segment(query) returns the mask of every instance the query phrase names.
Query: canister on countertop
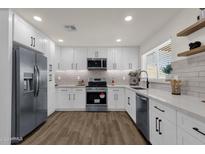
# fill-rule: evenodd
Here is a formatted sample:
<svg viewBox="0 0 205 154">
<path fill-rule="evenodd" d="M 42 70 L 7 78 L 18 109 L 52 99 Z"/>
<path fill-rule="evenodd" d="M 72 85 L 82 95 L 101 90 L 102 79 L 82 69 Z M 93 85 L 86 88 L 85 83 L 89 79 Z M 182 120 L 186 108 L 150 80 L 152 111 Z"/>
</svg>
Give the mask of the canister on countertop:
<svg viewBox="0 0 205 154">
<path fill-rule="evenodd" d="M 173 79 L 172 81 L 171 79 L 171 83 L 172 93 L 174 95 L 181 95 L 181 80 L 179 80 Z"/>
</svg>

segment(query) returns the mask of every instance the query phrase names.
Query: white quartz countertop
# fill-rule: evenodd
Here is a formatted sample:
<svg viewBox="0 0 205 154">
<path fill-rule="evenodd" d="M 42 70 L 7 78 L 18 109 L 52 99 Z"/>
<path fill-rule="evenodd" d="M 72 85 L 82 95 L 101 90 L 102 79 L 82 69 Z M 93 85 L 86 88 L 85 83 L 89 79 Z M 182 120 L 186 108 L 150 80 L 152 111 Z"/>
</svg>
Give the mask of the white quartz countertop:
<svg viewBox="0 0 205 154">
<path fill-rule="evenodd" d="M 172 107 L 178 111 L 180 111 L 195 117 L 195 118 L 199 118 L 205 122 L 205 103 L 202 102 L 205 98 L 203 99 L 202 98 L 185 95 L 173 95 L 169 92 L 155 89 L 151 89 L 151 88 L 143 90 L 136 90 L 132 88 L 128 85 L 108 85 L 108 88 L 127 88 L 131 90 L 132 90 L 138 94 L 142 95 L 151 99 L 155 99 L 161 102 L 161 103 L 170 107 Z M 86 86 L 67 85 L 60 85 L 55 87 L 60 88 L 67 88 L 72 87 L 74 88 L 79 87 L 84 87 Z"/>
<path fill-rule="evenodd" d="M 85 88 L 85 86 L 75 85 L 71 85 L 64 84 L 55 86 L 57 88 Z"/>
<path fill-rule="evenodd" d="M 151 99 L 154 99 L 159 101 L 163 104 L 174 108 L 178 111 L 180 111 L 195 117 L 195 118 L 199 118 L 205 122 L 205 103 L 202 102 L 203 99 L 202 98 L 185 95 L 173 95 L 169 92 L 155 89 L 137 90 L 134 89 L 128 86 L 126 88 L 132 89 L 133 90 L 138 94 L 145 96 Z"/>
</svg>

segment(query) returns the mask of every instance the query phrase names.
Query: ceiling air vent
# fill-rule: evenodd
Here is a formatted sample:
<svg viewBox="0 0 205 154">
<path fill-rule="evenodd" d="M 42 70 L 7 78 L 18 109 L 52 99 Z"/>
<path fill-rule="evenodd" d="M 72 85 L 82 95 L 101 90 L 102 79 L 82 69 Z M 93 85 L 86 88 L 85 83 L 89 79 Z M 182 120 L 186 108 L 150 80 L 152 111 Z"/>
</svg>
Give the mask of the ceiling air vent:
<svg viewBox="0 0 205 154">
<path fill-rule="evenodd" d="M 76 31 L 78 29 L 74 26 L 76 25 L 66 25 L 64 26 L 67 31 Z"/>
</svg>

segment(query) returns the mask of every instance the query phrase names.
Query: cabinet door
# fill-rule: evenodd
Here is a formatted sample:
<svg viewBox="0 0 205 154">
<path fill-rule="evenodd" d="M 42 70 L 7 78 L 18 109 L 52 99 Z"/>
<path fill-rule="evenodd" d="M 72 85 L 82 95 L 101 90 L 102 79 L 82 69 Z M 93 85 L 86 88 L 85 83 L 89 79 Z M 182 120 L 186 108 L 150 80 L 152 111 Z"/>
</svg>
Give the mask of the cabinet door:
<svg viewBox="0 0 205 154">
<path fill-rule="evenodd" d="M 117 68 L 114 60 L 115 59 L 114 56 L 114 48 L 108 48 L 107 55 L 108 53 L 107 62 L 107 69 L 110 70 L 115 70 L 113 69 Z"/>
<path fill-rule="evenodd" d="M 150 107 L 149 120 L 149 126 L 150 132 L 149 130 L 150 134 L 150 142 L 154 145 L 158 145 L 162 144 L 162 136 L 159 135 L 159 124 L 158 126 L 159 120 L 159 115 L 153 110 L 154 109 Z"/>
<path fill-rule="evenodd" d="M 64 70 L 73 70 L 74 68 L 74 63 L 73 61 L 74 57 L 74 53 L 73 48 L 61 48 L 61 69 Z"/>
<path fill-rule="evenodd" d="M 107 48 L 88 48 L 88 58 L 107 58 Z"/>
<path fill-rule="evenodd" d="M 135 92 L 131 91 L 130 93 L 131 101 L 131 116 L 134 122 L 136 123 L 136 96 Z"/>
<path fill-rule="evenodd" d="M 74 69 L 79 70 L 86 70 L 87 68 L 87 48 L 75 48 L 74 51 Z"/>
<path fill-rule="evenodd" d="M 115 51 L 115 55 L 114 53 L 115 57 L 114 55 L 116 68 L 118 70 L 123 70 L 123 65 L 122 60 L 123 62 L 122 48 L 116 48 Z"/>
<path fill-rule="evenodd" d="M 86 104 L 85 100 L 86 100 L 85 88 L 76 88 L 74 89 L 73 90 L 73 108 L 78 109 L 85 109 Z"/>
<path fill-rule="evenodd" d="M 108 91 L 108 109 L 112 109 L 111 110 L 115 109 L 115 97 L 117 96 L 114 96 L 113 88 L 109 88 Z"/>
<path fill-rule="evenodd" d="M 32 47 L 33 43 L 31 37 L 32 37 L 32 33 L 31 29 L 28 24 L 21 19 L 21 18 L 16 15 L 14 17 L 14 41 L 15 41 L 29 47 L 30 47 L 34 48 Z"/>
<path fill-rule="evenodd" d="M 67 89 L 65 88 L 60 88 L 55 91 L 57 91 L 57 95 L 56 99 L 57 97 L 56 104 L 56 108 L 59 108 L 60 109 L 65 107 L 66 105 L 67 93 Z"/>
<path fill-rule="evenodd" d="M 33 40 L 34 42 L 33 48 L 38 51 L 43 52 L 43 46 L 44 42 L 43 37 L 40 33 L 41 32 L 39 32 L 33 28 L 31 28 L 32 33 L 31 36 L 35 39 Z"/>
<path fill-rule="evenodd" d="M 125 93 L 124 95 L 124 89 L 123 88 L 119 88 L 112 91 L 114 92 L 115 108 L 118 110 L 121 110 L 125 108 L 124 103 L 124 97 Z"/>
<path fill-rule="evenodd" d="M 174 124 L 166 119 L 162 117 L 160 117 L 159 122 L 159 135 L 163 136 L 162 137 L 161 145 L 162 144 L 169 145 L 173 145 L 177 144 L 177 140 L 176 138 L 177 134 L 176 129 L 176 124 Z"/>
<path fill-rule="evenodd" d="M 139 69 L 138 68 L 138 52 L 137 48 L 123 48 L 123 57 L 124 61 L 123 68 L 127 70 Z"/>
<path fill-rule="evenodd" d="M 108 57 L 107 55 L 108 59 L 108 69 L 111 70 L 121 70 L 123 69 L 122 56 L 122 48 L 108 48 Z"/>
<path fill-rule="evenodd" d="M 177 131 L 177 144 L 180 145 L 201 145 L 204 143 L 200 142 L 200 141 L 189 134 L 184 130 L 180 128 L 178 128 Z"/>
<path fill-rule="evenodd" d="M 132 118 L 132 114 L 131 103 L 132 99 L 131 101 L 132 97 L 130 92 L 131 91 L 127 89 L 126 92 L 126 100 L 125 98 L 126 106 L 126 110 L 130 117 Z"/>
</svg>

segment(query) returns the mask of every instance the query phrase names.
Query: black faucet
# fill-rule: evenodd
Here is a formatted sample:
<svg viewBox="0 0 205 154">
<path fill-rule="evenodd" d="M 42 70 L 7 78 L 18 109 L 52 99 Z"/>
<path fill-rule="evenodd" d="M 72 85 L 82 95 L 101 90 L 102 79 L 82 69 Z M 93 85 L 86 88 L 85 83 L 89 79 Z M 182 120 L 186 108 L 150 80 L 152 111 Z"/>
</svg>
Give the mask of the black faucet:
<svg viewBox="0 0 205 154">
<path fill-rule="evenodd" d="M 141 76 L 140 78 L 142 72 L 146 73 L 147 78 L 146 82 L 147 88 L 149 88 L 149 84 L 148 75 L 147 71 L 143 70 L 141 70 L 139 74 L 139 82 L 141 80 Z"/>
</svg>

